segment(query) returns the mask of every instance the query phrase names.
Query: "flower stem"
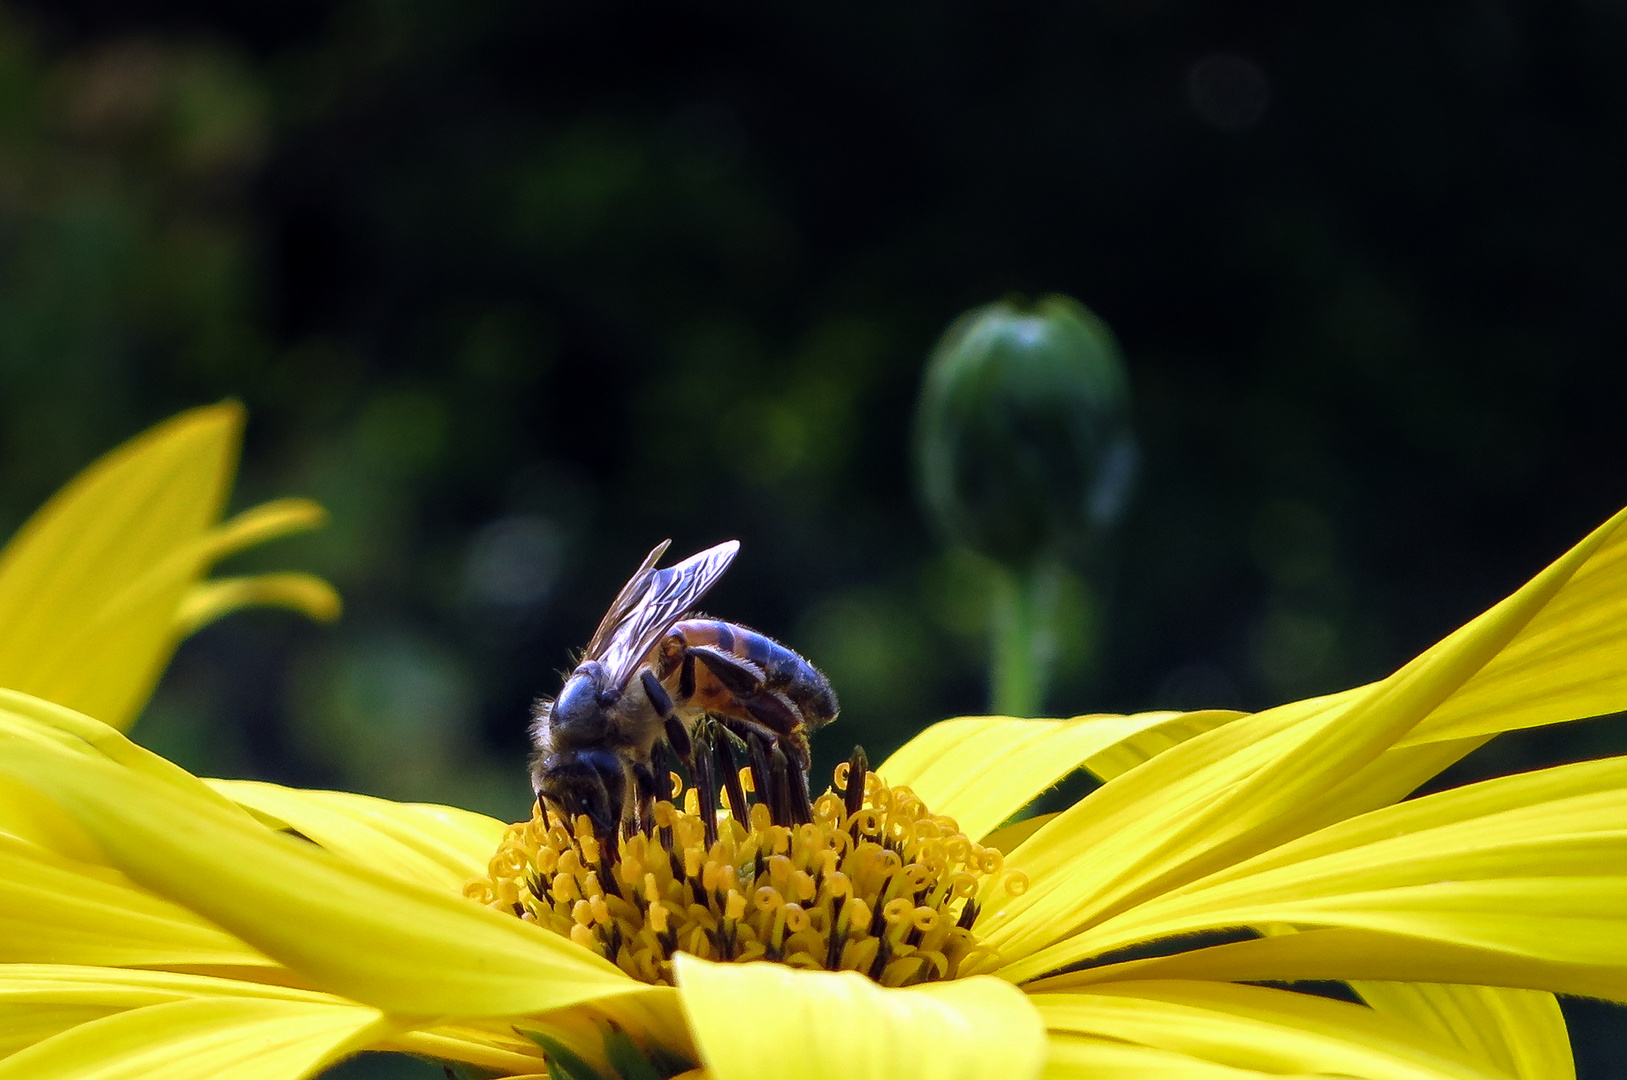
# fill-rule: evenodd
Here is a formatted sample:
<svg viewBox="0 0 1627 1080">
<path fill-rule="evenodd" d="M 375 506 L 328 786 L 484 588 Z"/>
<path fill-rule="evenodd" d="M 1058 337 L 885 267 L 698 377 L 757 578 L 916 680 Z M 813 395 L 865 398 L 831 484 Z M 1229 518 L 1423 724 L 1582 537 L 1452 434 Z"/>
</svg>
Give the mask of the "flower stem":
<svg viewBox="0 0 1627 1080">
<path fill-rule="evenodd" d="M 1023 567 L 1002 567 L 995 572 L 992 619 L 992 710 L 995 714 L 1022 717 L 1041 715 L 1056 649 L 1057 600 L 1062 573 L 1060 561 L 1043 558 Z"/>
</svg>

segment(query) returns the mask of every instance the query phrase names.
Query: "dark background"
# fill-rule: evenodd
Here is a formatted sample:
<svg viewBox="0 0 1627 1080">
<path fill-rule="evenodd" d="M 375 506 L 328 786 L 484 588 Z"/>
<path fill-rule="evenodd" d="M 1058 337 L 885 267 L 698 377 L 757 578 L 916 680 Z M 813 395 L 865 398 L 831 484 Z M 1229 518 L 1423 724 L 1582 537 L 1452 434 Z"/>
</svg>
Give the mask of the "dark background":
<svg viewBox="0 0 1627 1080">
<path fill-rule="evenodd" d="M 349 610 L 332 629 L 273 612 L 235 617 L 186 644 L 137 734 L 191 768 L 524 812 L 524 718 L 647 547 L 668 535 L 680 554 L 734 535 L 745 549 L 707 608 L 781 637 L 828 670 L 846 705 L 821 754 L 832 760 L 862 738 L 877 759 L 931 719 L 986 708 L 984 592 L 976 566 L 936 543 L 912 495 L 908 432 L 924 356 L 957 312 L 1008 294 L 1071 293 L 1118 333 L 1134 389 L 1143 476 L 1107 573 L 1072 579 L 1054 713 L 1223 704 L 1253 708 L 1378 677 L 1513 588 L 1627 500 L 1621 337 L 1627 178 L 1627 4 L 1490 2 L 1231 5 L 1164 2 L 704 4 L 138 0 L 10 2 L 0 27 L 0 535 L 100 451 L 182 407 L 236 395 L 252 412 L 237 506 L 279 494 L 314 495 L 334 512 L 330 529 L 238 560 L 239 567 L 315 568 L 342 588 Z M 1507 769 L 1627 748 L 1618 725 L 1597 722 L 1507 739 L 1479 767 Z M 1585 1008 L 1584 1077 L 1627 1076 L 1599 1009 Z"/>
</svg>

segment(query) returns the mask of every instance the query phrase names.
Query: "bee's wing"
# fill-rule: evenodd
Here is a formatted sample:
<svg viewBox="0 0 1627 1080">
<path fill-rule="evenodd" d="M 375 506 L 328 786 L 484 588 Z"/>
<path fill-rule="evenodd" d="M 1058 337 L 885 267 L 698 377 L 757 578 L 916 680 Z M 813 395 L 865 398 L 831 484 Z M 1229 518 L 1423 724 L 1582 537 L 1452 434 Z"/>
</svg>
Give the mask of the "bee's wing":
<svg viewBox="0 0 1627 1080">
<path fill-rule="evenodd" d="M 648 592 L 655 564 L 671 544 L 669 539 L 661 542 L 653 548 L 621 590 L 606 612 L 585 650 L 584 659 L 602 659 L 614 633 L 625 622 Z"/>
<path fill-rule="evenodd" d="M 622 591 L 589 646 L 586 657 L 602 662 L 609 673 L 609 686 L 624 687 L 655 642 L 691 610 L 700 597 L 721 577 L 739 550 L 739 541 L 731 540 L 702 551 L 670 567 L 656 571 L 652 566 L 667 546 L 665 542 L 654 549 Z"/>
</svg>

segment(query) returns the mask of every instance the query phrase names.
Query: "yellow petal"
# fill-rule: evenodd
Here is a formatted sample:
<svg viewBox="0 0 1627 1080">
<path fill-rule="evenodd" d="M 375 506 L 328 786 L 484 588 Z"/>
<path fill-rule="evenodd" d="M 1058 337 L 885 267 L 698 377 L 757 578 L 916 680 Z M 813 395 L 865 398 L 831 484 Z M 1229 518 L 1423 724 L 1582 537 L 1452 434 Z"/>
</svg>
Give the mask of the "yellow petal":
<svg viewBox="0 0 1627 1080">
<path fill-rule="evenodd" d="M 492 1032 L 470 1027 L 440 1026 L 432 1029 L 406 1032 L 381 1039 L 374 1049 L 399 1052 L 445 1061 L 462 1062 L 504 1077 L 533 1075 L 547 1067 L 537 1044 L 512 1033 Z"/>
<path fill-rule="evenodd" d="M 0 746 L 0 771 L 45 792 L 71 812 L 105 850 L 111 862 L 147 888 L 201 914 L 323 988 L 393 1012 L 450 1017 L 512 1015 L 543 1011 L 601 997 L 644 990 L 611 964 L 553 934 L 462 899 L 412 885 L 342 860 L 308 843 L 269 830 L 240 812 L 92 758 L 71 758 L 10 739 Z"/>
<path fill-rule="evenodd" d="M 1418 743 L 1483 735 L 1611 713 L 1627 708 L 1627 602 L 1627 531 L 1617 528 L 1624 516 L 1619 513 L 1579 546 L 1598 540 L 1585 560 L 1544 607 L 1499 654 L 1410 733 L 1405 742 Z"/>
<path fill-rule="evenodd" d="M 469 879 L 483 875 L 508 826 L 501 821 L 454 807 L 403 803 L 344 792 L 294 789 L 261 782 L 214 780 L 208 782 L 214 789 L 276 827 L 288 827 L 344 859 L 428 887 L 460 894 Z"/>
<path fill-rule="evenodd" d="M 1179 714 L 1164 712 L 1125 716 L 1085 716 L 1067 720 L 1023 719 L 1004 717 L 968 717 L 939 722 L 911 740 L 875 770 L 890 784 L 909 786 L 933 812 L 952 816 L 970 838 L 981 838 L 1050 787 L 1100 753 L 1136 735 L 1175 719 Z M 1239 714 L 1215 713 L 1216 723 Z"/>
<path fill-rule="evenodd" d="M 49 964 L 0 964 L 0 1059 L 85 1022 L 119 1012 L 167 1002 L 208 997 L 250 997 L 344 1005 L 344 1000 L 310 991 L 207 976 L 131 969 Z"/>
<path fill-rule="evenodd" d="M 1116 777 L 1044 825 L 1013 851 L 1007 863 L 1028 876 L 1031 888 L 1020 896 L 986 894 L 978 926 L 980 936 L 1000 935 L 999 951 L 1014 959 L 1060 937 L 1113 899 L 1109 886 L 1162 857 L 1189 849 L 1181 825 L 1237 786 L 1239 776 L 1266 767 L 1296 741 L 1304 741 L 1302 726 L 1324 719 L 1335 707 L 1325 700 L 1297 703 L 1236 721 L 1177 745 L 1140 767 Z"/>
<path fill-rule="evenodd" d="M 1268 1075 L 1255 1070 L 1235 1068 L 1183 1054 L 1141 1045 L 1065 1033 L 1052 1033 L 1048 1046 L 1048 1060 L 1043 1074 L 1044 1080 L 1123 1080 L 1128 1076 L 1139 1080 L 1260 1080 Z M 1280 1074 L 1274 1074 L 1274 1080 L 1287 1080 Z"/>
<path fill-rule="evenodd" d="M 0 964 L 0 1057 L 79 1023 L 117 1012 L 161 1003 L 199 998 L 273 998 L 279 1000 L 336 1005 L 352 1004 L 331 995 L 292 987 L 202 975 L 132 969 L 64 965 Z M 493 1030 L 440 1024 L 432 1029 L 386 1034 L 376 1048 L 468 1063 L 505 1074 L 529 1072 L 542 1066 L 537 1044 L 507 1029 Z"/>
<path fill-rule="evenodd" d="M 1423 981 L 1506 986 L 1627 1002 L 1627 980 L 1618 966 L 1559 962 L 1362 929 L 1318 929 L 1194 949 L 1165 956 L 1106 964 L 1043 979 L 1027 985 L 1034 991 L 1062 990 L 1132 979 L 1182 979 L 1248 982 L 1316 980 Z"/>
<path fill-rule="evenodd" d="M 1032 1006 L 1014 986 L 987 977 L 947 982 L 901 990 L 884 988 L 853 972 L 813 972 L 768 963 L 715 964 L 680 953 L 674 957 L 680 994 L 704 1067 L 717 1080 L 757 1080 L 770 1076 L 785 1080 L 843 1078 L 850 1080 L 968 1080 L 998 1077 L 1022 1080 L 1037 1076 L 1045 1058 L 1045 1032 Z"/>
<path fill-rule="evenodd" d="M 1605 759 L 1488 781 L 1386 808 L 1334 826 L 1124 912 L 1051 947 L 1018 959 L 1001 973 L 1018 981 L 1129 945 L 1202 930 L 1281 923 L 1303 926 L 1349 926 L 1564 964 L 1612 966 L 1627 977 L 1627 759 Z M 1481 978 L 1441 980 L 1420 976 L 1405 981 L 1454 981 L 1499 984 L 1494 964 Z"/>
<path fill-rule="evenodd" d="M 1036 832 L 1058 816 L 1057 813 L 1049 813 L 1018 821 L 997 829 L 985 836 L 982 842 L 984 846 L 995 848 L 1007 856 Z"/>
<path fill-rule="evenodd" d="M 64 1080 L 299 1080 L 366 1044 L 381 1025 L 381 1013 L 364 1007 L 259 998 L 184 1000 L 148 1006 L 90 1021 L 33 1045 L 0 1062 L 0 1080 L 47 1078 Z"/>
<path fill-rule="evenodd" d="M 57 704 L 10 690 L 0 689 L 0 737 L 9 736 L 69 753 L 112 762 L 225 808 L 236 809 L 235 805 L 179 766 L 135 743 L 108 725 Z"/>
<path fill-rule="evenodd" d="M 1229 710 L 1207 710 L 1169 715 L 1167 719 L 1137 731 L 1097 752 L 1084 762 L 1084 767 L 1102 781 L 1110 780 L 1190 739 L 1240 718 L 1246 714 Z"/>
<path fill-rule="evenodd" d="M 286 497 L 256 505 L 209 529 L 200 540 L 199 554 L 204 561 L 213 563 L 247 549 L 284 536 L 321 528 L 327 523 L 327 511 L 319 504 L 306 498 Z"/>
<path fill-rule="evenodd" d="M 1010 957 L 1032 952 L 1059 935 L 1247 858 L 1323 825 L 1330 790 L 1349 800 L 1347 782 L 1363 773 L 1518 636 L 1612 537 L 1626 512 L 1601 527 L 1514 594 L 1380 683 L 1338 695 L 1282 707 L 1236 721 L 1180 744 L 1092 793 L 1014 851 L 1009 864 L 1025 874 L 1032 887 L 1018 897 L 999 886 L 980 899 L 986 910 L 977 927 L 985 942 Z"/>
<path fill-rule="evenodd" d="M 178 639 L 177 612 L 183 627 L 221 610 L 226 592 L 187 598 L 193 585 L 212 562 L 249 544 L 322 523 L 322 510 L 306 500 L 284 500 L 254 509 L 216 528 L 235 467 L 243 421 L 242 407 L 227 403 L 186 412 L 148 431 L 95 462 L 57 494 L 21 528 L 0 554 L 0 684 L 63 704 L 121 728 L 128 726 L 144 703 Z M 238 590 L 238 601 L 292 604 L 319 614 L 332 608 L 334 599 L 324 583 L 274 579 L 254 592 Z"/>
<path fill-rule="evenodd" d="M 0 961 L 9 964 L 47 962 L 100 965 L 275 967 L 270 959 L 189 910 L 145 891 L 114 870 L 73 860 L 10 836 L 0 836 Z"/>
<path fill-rule="evenodd" d="M 280 607 L 301 613 L 317 622 L 330 622 L 338 618 L 343 607 L 337 591 L 322 578 L 307 573 L 284 572 L 244 577 L 214 579 L 195 585 L 187 591 L 175 616 L 175 634 L 184 637 L 234 611 L 247 607 Z"/>
<path fill-rule="evenodd" d="M 29 520 L 0 554 L 0 685 L 33 693 L 123 726 L 133 719 L 157 678 L 172 645 L 171 618 L 198 567 L 181 565 L 113 621 L 98 616 L 148 578 L 153 568 L 196 541 L 220 515 L 234 468 L 243 420 L 242 407 L 230 403 L 187 412 L 137 437 L 90 466 Z"/>
<path fill-rule="evenodd" d="M 1352 986 L 1367 1004 L 1383 1014 L 1415 1023 L 1518 1080 L 1575 1080 L 1575 1071 L 1566 1024 L 1555 997 L 1550 993 L 1485 986 L 1361 981 Z"/>
<path fill-rule="evenodd" d="M 1353 1004 L 1272 988 L 1191 982 L 1137 982 L 1099 987 L 1093 993 L 1033 995 L 1033 1001 L 1050 1030 L 1116 1039 L 1267 1074 L 1321 1074 L 1389 1080 L 1508 1080 L 1505 1073 L 1419 1026 Z"/>
<path fill-rule="evenodd" d="M 100 862 L 100 852 L 88 835 L 65 811 L 35 790 L 23 786 L 0 782 L 0 833 L 57 855 L 64 855 L 82 862 Z"/>
</svg>

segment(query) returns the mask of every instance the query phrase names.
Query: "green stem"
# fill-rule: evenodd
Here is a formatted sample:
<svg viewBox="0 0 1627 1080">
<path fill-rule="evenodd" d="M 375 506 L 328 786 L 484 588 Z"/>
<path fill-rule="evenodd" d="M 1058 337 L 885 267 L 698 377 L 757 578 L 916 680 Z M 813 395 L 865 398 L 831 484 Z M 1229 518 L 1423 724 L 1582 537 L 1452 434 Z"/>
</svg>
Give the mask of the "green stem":
<svg viewBox="0 0 1627 1080">
<path fill-rule="evenodd" d="M 1062 571 L 1059 561 L 1043 560 L 1024 568 L 1002 568 L 996 572 L 993 601 L 992 712 L 1001 715 L 1024 717 L 1041 715 L 1056 649 L 1057 598 Z"/>
</svg>

